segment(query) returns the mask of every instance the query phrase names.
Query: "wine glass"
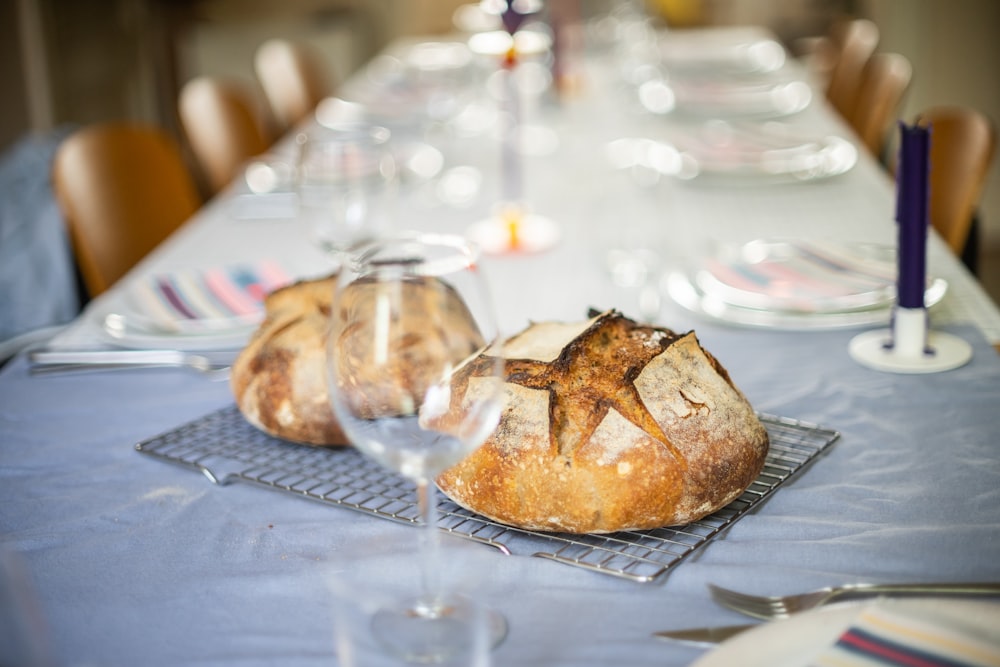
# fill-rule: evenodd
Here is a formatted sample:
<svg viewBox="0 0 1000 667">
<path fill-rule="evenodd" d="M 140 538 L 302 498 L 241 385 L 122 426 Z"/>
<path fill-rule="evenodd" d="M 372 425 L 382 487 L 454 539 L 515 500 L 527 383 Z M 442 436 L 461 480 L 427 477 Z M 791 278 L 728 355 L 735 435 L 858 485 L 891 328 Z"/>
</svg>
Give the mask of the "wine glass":
<svg viewBox="0 0 1000 667">
<path fill-rule="evenodd" d="M 390 131 L 383 127 L 358 122 L 328 126 L 319 124 L 295 136 L 298 150 L 295 184 L 298 204 L 298 218 L 314 241 L 340 263 L 342 253 L 367 241 L 387 233 L 395 204 L 396 166 L 390 146 Z"/>
<path fill-rule="evenodd" d="M 469 601 L 441 590 L 435 478 L 477 448 L 496 427 L 502 406 L 502 358 L 485 352 L 501 343 L 488 290 L 478 267 L 476 248 L 458 236 L 409 233 L 384 238 L 358 248 L 342 266 L 336 284 L 327 349 L 328 384 L 332 407 L 345 433 L 362 453 L 415 482 L 424 532 L 421 542 L 423 594 L 380 607 L 370 622 L 376 640 L 397 657 L 416 662 L 443 662 L 468 649 L 456 644 L 473 633 L 453 631 L 457 624 L 479 622 Z M 504 618 L 494 613 L 489 621 L 494 645 L 507 634 Z"/>
</svg>

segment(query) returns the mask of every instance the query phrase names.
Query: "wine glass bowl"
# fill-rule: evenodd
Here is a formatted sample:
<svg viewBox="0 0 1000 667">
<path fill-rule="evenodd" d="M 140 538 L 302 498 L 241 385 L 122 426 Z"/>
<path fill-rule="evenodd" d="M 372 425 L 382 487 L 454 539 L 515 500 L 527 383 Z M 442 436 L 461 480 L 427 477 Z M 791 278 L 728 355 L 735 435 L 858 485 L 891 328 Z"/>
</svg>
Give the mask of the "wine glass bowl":
<svg viewBox="0 0 1000 667">
<path fill-rule="evenodd" d="M 435 278 L 414 276 L 397 281 L 396 276 L 386 280 L 363 277 L 346 286 L 339 296 L 338 333 L 331 347 L 341 422 L 356 436 L 354 444 L 384 465 L 412 479 L 430 476 L 459 461 L 474 443 L 461 442 L 449 434 L 432 432 L 424 428 L 427 420 L 450 409 L 450 379 L 452 371 L 484 345 L 480 332 L 456 294 L 448 285 Z M 419 451 L 414 451 L 413 437 L 421 439 Z M 484 427 L 489 415 L 482 415 Z"/>
<path fill-rule="evenodd" d="M 295 174 L 295 187 L 298 205 L 298 219 L 305 225 L 307 232 L 319 246 L 339 259 L 339 255 L 353 247 L 387 233 L 393 213 L 396 179 L 396 166 L 390 144 L 389 129 L 360 122 L 334 125 L 318 125 L 296 135 L 297 159 Z"/>
<path fill-rule="evenodd" d="M 327 347 L 327 374 L 331 404 L 340 425 L 360 452 L 415 483 L 424 531 L 422 549 L 424 593 L 416 599 L 405 600 L 372 616 L 372 630 L 389 652 L 416 662 L 440 662 L 457 651 L 441 628 L 474 621 L 464 616 L 470 605 L 439 590 L 440 565 L 434 478 L 477 448 L 496 427 L 502 406 L 503 360 L 488 351 L 501 343 L 487 287 L 478 267 L 477 250 L 465 240 L 456 236 L 410 233 L 379 239 L 355 250 L 338 274 Z M 474 363 L 475 379 L 455 383 L 455 373 Z M 495 644 L 506 632 L 501 616 L 492 620 Z"/>
</svg>

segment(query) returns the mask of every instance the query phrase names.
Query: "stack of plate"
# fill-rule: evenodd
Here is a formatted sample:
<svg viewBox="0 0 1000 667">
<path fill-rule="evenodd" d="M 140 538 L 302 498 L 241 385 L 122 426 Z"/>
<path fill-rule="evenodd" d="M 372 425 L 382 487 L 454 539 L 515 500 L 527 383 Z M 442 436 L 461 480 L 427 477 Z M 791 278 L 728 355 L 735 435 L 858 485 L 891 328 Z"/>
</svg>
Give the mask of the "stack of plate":
<svg viewBox="0 0 1000 667">
<path fill-rule="evenodd" d="M 735 26 L 727 27 L 714 26 L 710 29 L 689 29 L 665 32 L 659 40 L 660 58 L 670 73 L 698 74 L 723 72 L 729 74 L 756 74 L 774 72 L 785 66 L 786 56 L 784 47 L 778 42 L 765 35 L 756 27 Z"/>
<path fill-rule="evenodd" d="M 718 320 L 741 325 L 795 329 L 854 327 L 888 322 L 896 294 L 895 284 L 897 272 L 894 248 L 885 246 L 814 241 L 758 240 L 736 247 L 724 247 L 689 271 L 675 271 L 666 277 L 666 290 L 674 300 L 692 312 Z M 939 302 L 946 292 L 947 284 L 942 279 L 929 279 L 924 303 L 929 307 Z"/>
<path fill-rule="evenodd" d="M 746 178 L 757 181 L 761 178 L 807 181 L 842 175 L 854 167 L 858 159 L 857 149 L 850 141 L 835 135 L 804 135 L 787 124 L 775 121 L 760 123 L 713 120 L 674 133 L 669 142 L 690 166 L 691 175 Z"/>
<path fill-rule="evenodd" d="M 118 345 L 137 348 L 165 347 L 188 350 L 224 349 L 241 347 L 264 317 L 264 301 L 267 294 L 290 282 L 290 277 L 283 268 L 271 261 L 252 264 L 196 269 L 192 268 L 148 275 L 133 284 L 98 315 L 104 334 Z"/>
</svg>

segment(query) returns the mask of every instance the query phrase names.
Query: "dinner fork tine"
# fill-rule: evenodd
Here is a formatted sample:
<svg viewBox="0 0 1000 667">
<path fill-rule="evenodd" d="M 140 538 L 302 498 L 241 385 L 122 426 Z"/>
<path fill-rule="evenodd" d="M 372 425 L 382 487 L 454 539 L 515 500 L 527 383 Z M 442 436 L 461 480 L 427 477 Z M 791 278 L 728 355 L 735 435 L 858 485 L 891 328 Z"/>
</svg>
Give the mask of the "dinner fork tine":
<svg viewBox="0 0 1000 667">
<path fill-rule="evenodd" d="M 986 596 L 1000 596 L 1000 582 L 964 582 L 949 583 L 851 584 L 814 590 L 806 593 L 782 596 L 756 596 L 708 584 L 711 596 L 719 604 L 749 616 L 761 619 L 778 619 L 841 599 L 856 597 L 887 595 Z"/>
</svg>

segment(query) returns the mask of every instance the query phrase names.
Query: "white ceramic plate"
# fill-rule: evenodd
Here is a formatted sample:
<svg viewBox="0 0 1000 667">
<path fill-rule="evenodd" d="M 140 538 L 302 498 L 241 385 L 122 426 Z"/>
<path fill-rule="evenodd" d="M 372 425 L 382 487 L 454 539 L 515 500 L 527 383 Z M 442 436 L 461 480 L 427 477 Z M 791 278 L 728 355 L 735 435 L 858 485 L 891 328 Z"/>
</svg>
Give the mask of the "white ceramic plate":
<svg viewBox="0 0 1000 667">
<path fill-rule="evenodd" d="M 858 159 L 858 149 L 849 141 L 836 135 L 804 136 L 786 124 L 775 121 L 764 123 L 714 121 L 704 123 L 691 131 L 676 136 L 672 144 L 677 151 L 688 158 L 696 175 L 733 178 L 779 178 L 795 181 L 808 181 L 841 175 L 854 168 Z"/>
<path fill-rule="evenodd" d="M 212 318 L 197 318 L 188 320 L 179 318 L 161 320 L 148 315 L 138 303 L 133 303 L 130 294 L 121 313 L 121 318 L 127 318 L 129 322 L 135 329 L 151 333 L 170 335 L 211 335 L 224 334 L 256 327 L 263 319 L 263 309 L 254 313 L 239 316 Z"/>
<path fill-rule="evenodd" d="M 785 50 L 779 42 L 760 35 L 758 29 L 736 26 L 727 28 L 717 27 L 702 30 L 694 28 L 677 31 L 668 31 L 659 39 L 660 55 L 669 72 L 681 71 L 702 73 L 722 71 L 745 74 L 775 72 L 782 68 L 787 60 Z"/>
<path fill-rule="evenodd" d="M 681 272 L 671 272 L 664 277 L 663 288 L 673 300 L 692 313 L 722 322 L 741 326 L 793 330 L 813 330 L 855 328 L 874 325 L 888 325 L 892 308 L 887 307 L 837 312 L 808 313 L 759 310 L 732 305 L 716 297 L 705 294 L 699 290 L 689 276 Z M 937 278 L 932 280 L 925 294 L 925 303 L 928 308 L 939 302 L 948 290 L 946 280 Z"/>
<path fill-rule="evenodd" d="M 265 317 L 264 295 L 293 281 L 287 271 L 276 263 L 268 262 L 256 265 L 221 267 L 204 270 L 184 269 L 143 277 L 124 288 L 99 316 L 99 325 L 106 336 L 117 344 L 132 347 L 163 347 L 191 349 L 206 349 L 217 346 L 230 347 L 235 343 L 241 344 Z"/>
<path fill-rule="evenodd" d="M 135 349 L 169 349 L 187 351 L 229 350 L 240 349 L 245 346 L 256 326 L 246 325 L 240 327 L 197 333 L 181 333 L 162 331 L 147 328 L 134 317 L 134 313 L 126 306 L 122 298 L 111 300 L 107 305 L 93 311 L 88 317 L 104 342 L 120 347 Z"/>
<path fill-rule="evenodd" d="M 690 667 L 803 667 L 834 642 L 849 627 L 865 605 L 873 602 L 869 600 L 836 604 L 801 613 L 790 618 L 766 623 L 728 640 L 700 658 Z M 963 630 L 1000 641 L 1000 605 L 989 602 L 940 598 L 897 598 L 880 600 L 879 604 L 891 605 L 901 611 L 963 624 Z"/>
<path fill-rule="evenodd" d="M 762 77 L 758 80 L 735 77 L 674 77 L 667 82 L 675 97 L 676 110 L 682 113 L 708 117 L 731 117 L 736 118 L 759 117 L 773 118 L 795 114 L 807 108 L 812 100 L 812 89 L 805 81 L 776 77 Z"/>
<path fill-rule="evenodd" d="M 702 294 L 713 296 L 733 306 L 772 311 L 812 313 L 841 312 L 891 306 L 895 299 L 897 268 L 895 247 L 878 244 L 844 243 L 828 241 L 760 239 L 739 246 L 725 245 L 712 257 L 706 259 L 692 277 Z"/>
</svg>

